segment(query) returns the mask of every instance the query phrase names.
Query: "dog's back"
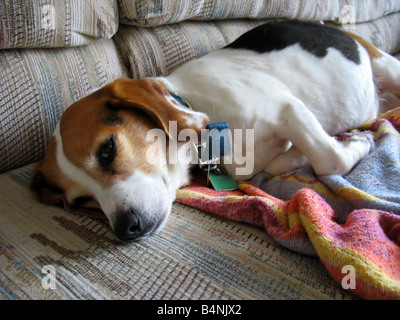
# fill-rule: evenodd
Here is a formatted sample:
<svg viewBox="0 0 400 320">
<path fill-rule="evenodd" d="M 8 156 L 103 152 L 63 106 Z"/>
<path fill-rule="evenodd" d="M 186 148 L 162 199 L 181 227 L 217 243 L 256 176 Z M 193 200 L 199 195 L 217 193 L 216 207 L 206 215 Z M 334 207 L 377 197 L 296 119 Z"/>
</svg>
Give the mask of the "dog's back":
<svg viewBox="0 0 400 320">
<path fill-rule="evenodd" d="M 285 102 L 289 94 L 303 102 L 317 118 L 327 132 L 332 135 L 357 127 L 365 121 L 376 116 L 378 100 L 372 77 L 369 57 L 365 49 L 348 35 L 336 29 L 319 24 L 291 21 L 263 25 L 247 33 L 223 49 L 207 55 L 202 58 L 189 63 L 176 71 L 168 78 L 183 97 L 188 99 L 195 109 L 205 112 L 215 121 L 223 121 L 232 116 L 234 122 L 240 121 L 235 127 L 241 128 L 243 120 L 248 128 L 252 128 L 258 120 L 275 122 L 273 113 L 277 106 Z M 268 114 L 259 113 L 267 110 Z"/>
</svg>

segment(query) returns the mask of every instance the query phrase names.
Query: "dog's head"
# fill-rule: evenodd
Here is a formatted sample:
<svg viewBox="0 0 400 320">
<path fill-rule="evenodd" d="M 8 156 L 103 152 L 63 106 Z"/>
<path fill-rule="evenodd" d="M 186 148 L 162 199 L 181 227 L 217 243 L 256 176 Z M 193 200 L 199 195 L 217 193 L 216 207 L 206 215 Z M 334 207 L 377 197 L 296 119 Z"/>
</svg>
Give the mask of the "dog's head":
<svg viewBox="0 0 400 320">
<path fill-rule="evenodd" d="M 173 139 L 169 126 L 169 121 L 175 121 L 177 134 L 184 129 L 192 129 L 199 133 L 208 120 L 206 115 L 186 109 L 172 98 L 160 82 L 150 79 L 137 80 L 119 79 L 70 106 L 64 113 L 58 124 L 50 142 L 44 158 L 35 168 L 31 182 L 31 189 L 41 203 L 53 204 L 63 201 L 67 207 L 100 209 L 107 217 L 113 230 L 121 240 L 141 239 L 161 229 L 169 215 L 176 190 L 188 180 L 187 170 L 182 164 L 170 165 L 167 158 L 169 148 L 165 145 L 170 139 L 156 139 L 149 141 L 146 133 L 155 128 L 160 128 L 169 138 Z"/>
</svg>

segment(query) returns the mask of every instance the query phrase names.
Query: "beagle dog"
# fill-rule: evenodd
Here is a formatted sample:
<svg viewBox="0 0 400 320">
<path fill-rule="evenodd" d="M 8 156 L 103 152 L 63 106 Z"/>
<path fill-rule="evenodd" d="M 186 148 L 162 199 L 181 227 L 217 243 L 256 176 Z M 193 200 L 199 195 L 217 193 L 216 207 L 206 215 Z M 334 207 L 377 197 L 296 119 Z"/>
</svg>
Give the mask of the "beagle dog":
<svg viewBox="0 0 400 320">
<path fill-rule="evenodd" d="M 106 216 L 113 230 L 121 240 L 135 240 L 145 238 L 163 228 L 171 209 L 177 189 L 189 182 L 190 157 L 182 157 L 193 135 L 200 135 L 208 122 L 227 122 L 232 130 L 252 130 L 251 138 L 233 138 L 232 149 L 247 150 L 252 161 L 251 169 L 241 173 L 242 164 L 234 159 L 225 165 L 226 170 L 237 180 L 249 179 L 262 170 L 273 176 L 301 167 L 306 163 L 311 164 L 317 175 L 346 174 L 373 148 L 371 135 L 361 132 L 344 141 L 340 141 L 333 136 L 358 127 L 363 123 L 376 117 L 378 113 L 399 104 L 400 90 L 400 62 L 357 36 L 322 24 L 297 21 L 279 21 L 262 25 L 244 34 L 228 46 L 186 64 L 168 76 L 136 80 L 118 79 L 68 107 L 56 127 L 43 160 L 35 167 L 30 188 L 41 203 L 53 204 L 63 201 L 66 206 L 77 208 L 81 207 L 100 209 Z M 149 140 L 149 132 L 164 132 L 165 138 L 158 134 Z"/>
</svg>

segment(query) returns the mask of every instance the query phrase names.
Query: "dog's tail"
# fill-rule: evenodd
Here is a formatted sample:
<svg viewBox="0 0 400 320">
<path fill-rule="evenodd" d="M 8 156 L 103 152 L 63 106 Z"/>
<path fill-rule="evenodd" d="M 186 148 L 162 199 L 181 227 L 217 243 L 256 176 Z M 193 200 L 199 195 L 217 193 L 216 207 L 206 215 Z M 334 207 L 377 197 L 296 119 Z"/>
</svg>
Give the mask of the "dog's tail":
<svg viewBox="0 0 400 320">
<path fill-rule="evenodd" d="M 378 89 L 381 100 L 380 107 L 380 113 L 384 112 L 395 107 L 400 107 L 400 60 L 380 50 L 370 43 L 362 38 L 352 33 L 348 33 L 351 37 L 363 46 L 367 51 L 370 57 L 374 81 Z"/>
</svg>

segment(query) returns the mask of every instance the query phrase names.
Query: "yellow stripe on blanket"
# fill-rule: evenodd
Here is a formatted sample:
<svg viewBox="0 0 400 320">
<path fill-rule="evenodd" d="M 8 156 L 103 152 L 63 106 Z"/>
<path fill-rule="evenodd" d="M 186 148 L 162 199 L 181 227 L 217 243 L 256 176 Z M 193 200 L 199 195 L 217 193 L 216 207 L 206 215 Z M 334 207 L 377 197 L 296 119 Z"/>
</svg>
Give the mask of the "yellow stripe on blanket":
<svg viewBox="0 0 400 320">
<path fill-rule="evenodd" d="M 341 187 L 336 190 L 337 195 L 339 195 L 342 200 L 348 200 L 352 201 L 359 200 L 363 200 L 379 202 L 383 201 L 383 200 L 363 191 L 354 187 Z"/>
<path fill-rule="evenodd" d="M 296 184 L 301 184 L 303 188 L 309 188 L 330 199 L 337 201 L 341 201 L 341 198 L 336 194 L 329 188 L 324 184 L 319 181 L 316 176 L 310 177 L 306 177 L 308 176 L 303 175 L 298 171 L 280 175 L 273 178 L 272 179 L 277 181 L 292 182 Z"/>
</svg>

